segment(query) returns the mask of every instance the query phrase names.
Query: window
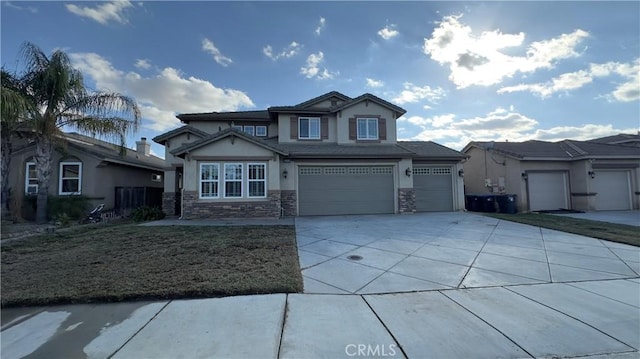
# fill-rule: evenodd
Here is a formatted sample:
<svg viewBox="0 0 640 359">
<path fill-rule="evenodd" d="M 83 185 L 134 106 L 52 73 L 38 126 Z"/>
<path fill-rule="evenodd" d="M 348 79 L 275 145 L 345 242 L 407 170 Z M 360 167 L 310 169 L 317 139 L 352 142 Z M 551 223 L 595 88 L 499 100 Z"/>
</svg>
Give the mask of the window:
<svg viewBox="0 0 640 359">
<path fill-rule="evenodd" d="M 378 140 L 378 118 L 357 118 L 357 140 Z"/>
<path fill-rule="evenodd" d="M 242 197 L 242 181 L 243 177 L 242 174 L 243 168 L 242 164 L 226 163 L 224 165 L 224 197 L 231 198 L 238 197 Z"/>
<path fill-rule="evenodd" d="M 248 164 L 248 188 L 249 190 L 248 197 L 266 197 L 266 164 Z"/>
<path fill-rule="evenodd" d="M 255 127 L 253 126 L 244 126 L 244 132 L 251 135 L 255 135 L 254 134 Z"/>
<path fill-rule="evenodd" d="M 38 184 L 36 170 L 36 166 L 34 162 L 26 162 L 25 179 L 25 193 L 31 195 L 37 194 L 38 190 Z"/>
<path fill-rule="evenodd" d="M 151 177 L 151 181 L 156 182 L 161 182 L 162 180 L 162 175 L 160 174 L 152 174 Z"/>
<path fill-rule="evenodd" d="M 255 134 L 256 136 L 265 137 L 267 136 L 267 127 L 265 126 L 256 126 L 255 130 Z"/>
<path fill-rule="evenodd" d="M 203 163 L 200 166 L 200 198 L 219 198 L 219 164 Z"/>
<path fill-rule="evenodd" d="M 243 126 L 241 125 L 234 125 L 231 127 L 240 131 L 243 131 Z"/>
<path fill-rule="evenodd" d="M 299 139 L 320 139 L 320 118 L 300 117 L 299 120 Z"/>
<path fill-rule="evenodd" d="M 81 194 L 81 183 L 82 167 L 82 163 L 78 162 L 60 162 L 59 181 L 59 195 L 66 195 Z"/>
</svg>

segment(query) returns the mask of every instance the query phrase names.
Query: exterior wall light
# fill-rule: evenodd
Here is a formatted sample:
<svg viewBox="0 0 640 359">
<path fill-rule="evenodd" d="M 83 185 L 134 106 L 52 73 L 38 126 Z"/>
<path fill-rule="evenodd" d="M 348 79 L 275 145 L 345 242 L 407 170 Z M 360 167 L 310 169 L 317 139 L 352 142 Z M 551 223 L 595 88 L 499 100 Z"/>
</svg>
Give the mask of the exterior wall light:
<svg viewBox="0 0 640 359">
<path fill-rule="evenodd" d="M 459 177 L 464 177 L 464 170 L 462 169 L 461 168 L 458 172 Z"/>
<path fill-rule="evenodd" d="M 528 176 L 526 172 L 522 172 L 521 176 L 523 180 L 527 181 L 528 180 Z"/>
<path fill-rule="evenodd" d="M 405 171 L 405 175 L 408 177 L 410 177 L 412 173 L 412 170 L 409 166 Z"/>
<path fill-rule="evenodd" d="M 288 173 L 287 169 L 283 169 L 285 170 L 282 172 L 283 177 L 286 179 L 288 175 Z"/>
<path fill-rule="evenodd" d="M 592 169 L 591 171 L 588 171 L 588 175 L 593 179 L 595 178 L 595 173 Z"/>
</svg>

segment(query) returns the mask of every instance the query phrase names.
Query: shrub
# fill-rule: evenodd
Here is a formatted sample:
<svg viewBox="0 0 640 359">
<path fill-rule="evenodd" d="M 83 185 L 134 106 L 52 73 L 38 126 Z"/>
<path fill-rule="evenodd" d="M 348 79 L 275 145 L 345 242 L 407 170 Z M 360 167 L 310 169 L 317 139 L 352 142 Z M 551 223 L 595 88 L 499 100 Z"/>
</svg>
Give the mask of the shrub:
<svg viewBox="0 0 640 359">
<path fill-rule="evenodd" d="M 131 214 L 133 221 L 138 222 L 156 220 L 162 219 L 166 216 L 159 207 L 142 206 L 137 208 Z"/>
<path fill-rule="evenodd" d="M 58 219 L 62 216 L 72 220 L 78 220 L 82 219 L 87 215 L 89 206 L 89 201 L 86 196 L 78 195 L 74 195 L 70 196 L 49 196 L 47 212 L 49 218 Z"/>
</svg>

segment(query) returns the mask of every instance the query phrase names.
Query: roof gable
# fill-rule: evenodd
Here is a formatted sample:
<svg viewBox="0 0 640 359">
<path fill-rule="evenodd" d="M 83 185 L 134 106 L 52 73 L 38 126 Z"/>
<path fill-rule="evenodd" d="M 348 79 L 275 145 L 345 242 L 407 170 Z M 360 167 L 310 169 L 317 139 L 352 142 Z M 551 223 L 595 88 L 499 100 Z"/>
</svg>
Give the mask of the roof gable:
<svg viewBox="0 0 640 359">
<path fill-rule="evenodd" d="M 201 138 L 203 138 L 209 135 L 208 133 L 199 129 L 189 125 L 184 126 L 180 127 L 155 137 L 152 140 L 157 143 L 163 145 L 167 142 L 166 141 L 174 137 L 185 133 L 192 134 Z"/>
<path fill-rule="evenodd" d="M 279 154 L 285 155 L 288 154 L 273 146 L 272 146 L 257 138 L 242 131 L 232 128 L 228 128 L 208 136 L 196 141 L 184 145 L 169 152 L 175 156 L 181 157 L 193 150 L 206 146 L 209 144 L 216 142 L 228 137 L 237 137 L 254 144 Z"/>
<path fill-rule="evenodd" d="M 309 108 L 320 103 L 334 98 L 342 102 L 347 102 L 353 99 L 339 92 L 336 91 L 332 91 L 319 96 L 303 102 L 296 105 L 293 107 L 302 108 Z"/>
<path fill-rule="evenodd" d="M 331 112 L 337 112 L 357 104 L 364 101 L 370 101 L 376 103 L 381 106 L 385 107 L 399 114 L 398 117 L 406 113 L 406 110 L 400 107 L 378 97 L 369 93 L 366 93 L 345 103 L 339 106 L 333 107 L 331 108 Z"/>
</svg>

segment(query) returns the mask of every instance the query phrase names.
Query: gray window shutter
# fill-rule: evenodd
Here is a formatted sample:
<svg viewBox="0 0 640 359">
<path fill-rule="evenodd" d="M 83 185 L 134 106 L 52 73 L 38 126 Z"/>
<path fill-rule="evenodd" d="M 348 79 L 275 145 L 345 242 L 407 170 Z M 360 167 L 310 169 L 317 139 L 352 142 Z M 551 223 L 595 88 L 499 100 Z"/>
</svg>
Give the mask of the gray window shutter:
<svg viewBox="0 0 640 359">
<path fill-rule="evenodd" d="M 328 133 L 328 117 L 322 117 L 321 120 L 321 139 L 327 139 L 329 138 Z"/>
<path fill-rule="evenodd" d="M 378 121 L 378 135 L 380 140 L 386 140 L 387 138 L 387 134 L 386 119 L 384 118 L 379 118 Z"/>
<path fill-rule="evenodd" d="M 291 116 L 290 119 L 290 138 L 293 139 L 297 139 L 298 137 L 298 118 L 294 116 Z"/>
<path fill-rule="evenodd" d="M 357 138 L 357 125 L 356 118 L 349 118 L 349 139 L 352 140 L 356 140 Z"/>
</svg>

